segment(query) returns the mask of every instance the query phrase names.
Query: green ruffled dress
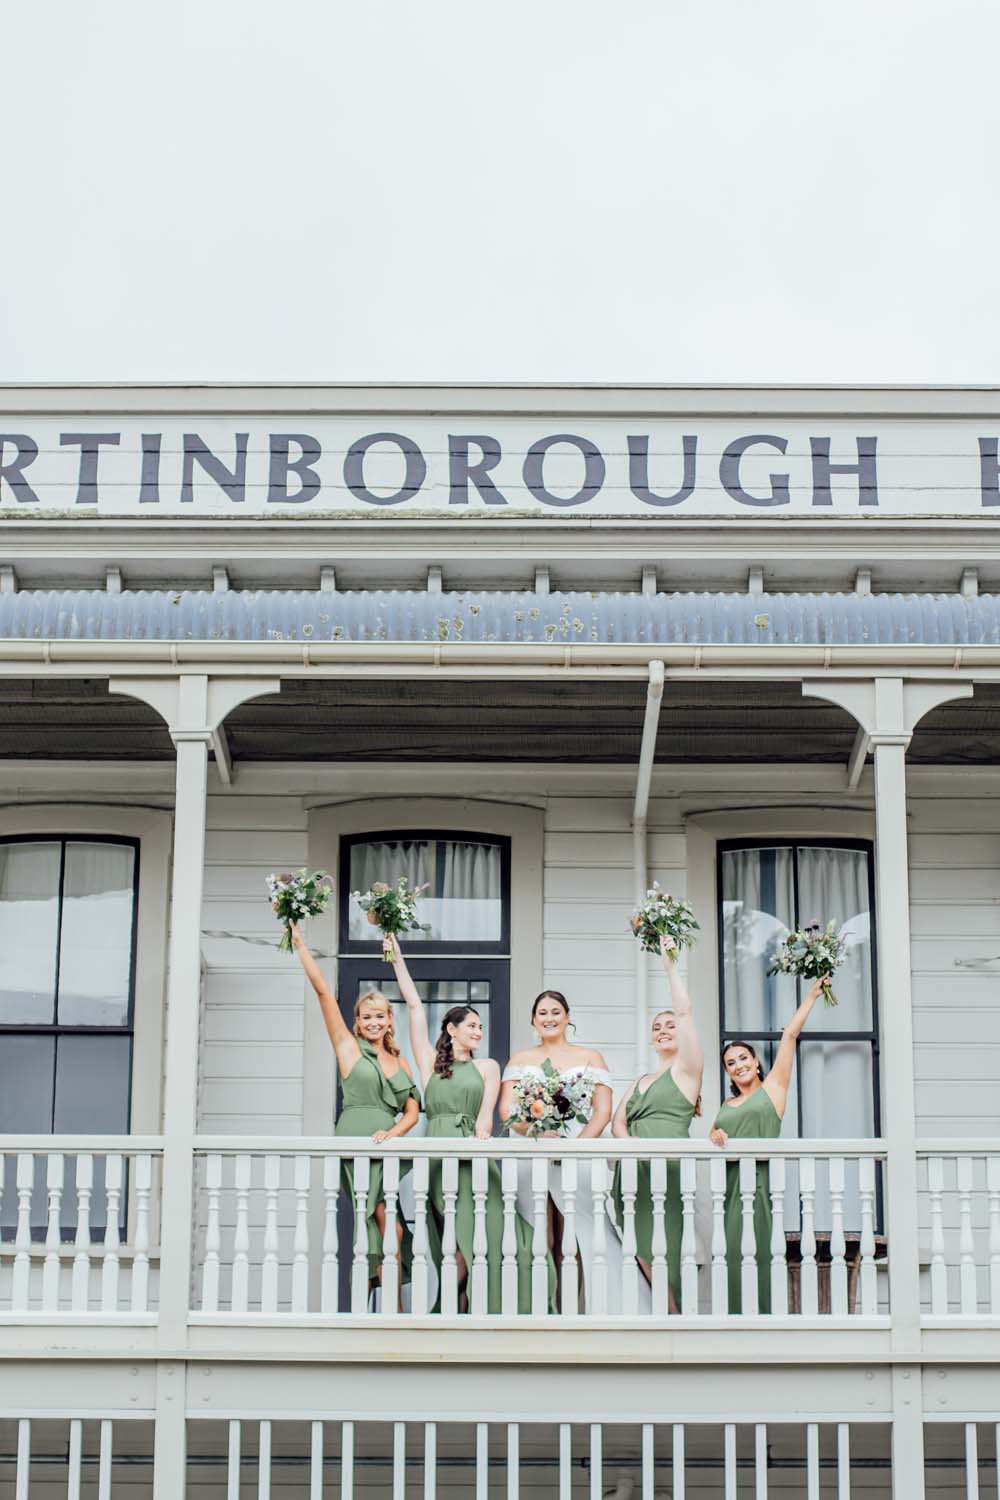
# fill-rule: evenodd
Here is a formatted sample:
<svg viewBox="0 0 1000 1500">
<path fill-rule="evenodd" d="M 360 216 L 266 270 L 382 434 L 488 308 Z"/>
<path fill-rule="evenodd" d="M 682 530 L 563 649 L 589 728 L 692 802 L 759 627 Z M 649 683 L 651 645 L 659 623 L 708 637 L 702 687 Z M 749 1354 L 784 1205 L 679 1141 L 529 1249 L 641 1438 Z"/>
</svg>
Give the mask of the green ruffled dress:
<svg viewBox="0 0 1000 1500">
<path fill-rule="evenodd" d="M 723 1103 L 716 1117 L 713 1128 L 721 1129 L 731 1138 L 777 1139 L 780 1135 L 782 1122 L 766 1090 L 761 1087 L 748 1096 L 742 1104 Z M 739 1182 L 739 1162 L 729 1162 L 727 1166 L 724 1216 L 727 1257 L 729 1313 L 742 1312 L 741 1266 L 742 1260 L 742 1212 Z M 770 1287 L 772 1215 L 769 1187 L 769 1167 L 767 1162 L 757 1162 L 754 1210 L 759 1313 L 771 1313 Z"/>
<path fill-rule="evenodd" d="M 687 1139 L 695 1107 L 682 1092 L 669 1069 L 661 1073 L 641 1094 L 637 1086 L 629 1098 L 626 1107 L 628 1137 L 650 1139 Z M 665 1218 L 668 1277 L 675 1304 L 681 1308 L 681 1255 L 683 1220 L 679 1162 L 668 1162 L 666 1177 Z M 648 1264 L 652 1264 L 653 1215 L 650 1164 L 640 1160 L 637 1165 L 637 1187 L 635 1203 L 635 1227 L 637 1255 Z M 616 1218 L 620 1231 L 625 1221 L 621 1185 L 621 1162 L 615 1168 L 612 1191 Z"/>
<path fill-rule="evenodd" d="M 334 1130 L 337 1136 L 372 1136 L 377 1130 L 387 1130 L 393 1127 L 408 1098 L 421 1099 L 417 1085 L 401 1066 L 390 1078 L 379 1065 L 377 1048 L 365 1040 L 357 1039 L 361 1055 L 347 1076 L 342 1079 L 342 1108 Z M 372 1159 L 365 1209 L 367 1224 L 369 1277 L 375 1277 L 382 1262 L 382 1237 L 375 1219 L 375 1209 L 384 1201 L 382 1161 Z M 402 1280 L 408 1280 L 412 1256 L 412 1235 L 397 1204 L 397 1212 L 403 1227 L 401 1262 Z M 341 1172 L 342 1187 L 349 1197 L 353 1212 L 355 1205 L 353 1163 L 343 1161 Z M 402 1163 L 402 1170 L 408 1170 L 408 1163 Z"/>
<path fill-rule="evenodd" d="M 485 1083 L 473 1060 L 454 1062 L 450 1078 L 433 1072 L 425 1085 L 425 1102 L 428 1138 L 473 1138 Z M 496 1162 L 489 1163 L 486 1210 L 487 1262 L 487 1312 L 502 1312 L 503 1201 L 501 1172 Z M 475 1218 L 471 1162 L 460 1160 L 455 1215 L 456 1244 L 471 1275 Z M 517 1312 L 531 1312 L 532 1228 L 519 1214 L 515 1219 L 517 1274 Z M 443 1163 L 432 1160 L 430 1167 L 429 1196 L 429 1223 L 431 1250 L 440 1275 L 444 1221 Z M 435 1310 L 440 1309 L 440 1289 Z"/>
</svg>

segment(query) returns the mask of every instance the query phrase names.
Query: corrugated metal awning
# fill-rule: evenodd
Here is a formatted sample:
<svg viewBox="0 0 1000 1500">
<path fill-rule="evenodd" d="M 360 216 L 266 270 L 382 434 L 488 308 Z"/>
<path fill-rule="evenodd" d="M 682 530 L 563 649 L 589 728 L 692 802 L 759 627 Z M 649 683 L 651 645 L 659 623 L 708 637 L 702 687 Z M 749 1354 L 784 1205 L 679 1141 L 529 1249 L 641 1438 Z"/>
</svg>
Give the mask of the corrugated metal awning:
<svg viewBox="0 0 1000 1500">
<path fill-rule="evenodd" d="M 1000 645 L 1000 596 L 965 597 L 959 594 L 747 593 L 556 593 L 387 591 L 383 592 L 259 591 L 38 591 L 0 595 L 0 640 L 416 642 L 435 641 L 669 645 Z"/>
</svg>

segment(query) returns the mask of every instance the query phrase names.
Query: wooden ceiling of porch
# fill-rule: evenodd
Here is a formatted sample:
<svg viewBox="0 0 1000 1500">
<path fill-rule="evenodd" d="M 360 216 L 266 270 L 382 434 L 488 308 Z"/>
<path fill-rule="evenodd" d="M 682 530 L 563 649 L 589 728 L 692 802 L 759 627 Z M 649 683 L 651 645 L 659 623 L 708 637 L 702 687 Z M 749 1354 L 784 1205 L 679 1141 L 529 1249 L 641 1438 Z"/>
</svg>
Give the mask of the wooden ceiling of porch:
<svg viewBox="0 0 1000 1500">
<path fill-rule="evenodd" d="M 282 693 L 252 701 L 231 715 L 224 726 L 236 761 L 373 761 L 634 763 L 639 756 L 645 699 L 643 682 L 599 681 L 464 681 L 323 679 L 286 681 Z M 827 703 L 803 699 L 796 682 L 667 682 L 657 745 L 658 762 L 847 762 L 856 727 L 845 712 Z M 0 680 L 0 759 L 170 760 L 174 751 L 166 727 L 154 711 L 136 700 L 108 693 L 106 680 Z M 911 762 L 925 764 L 989 764 L 1000 761 L 1000 685 L 981 685 L 973 699 L 948 704 L 928 715 L 917 729 L 909 751 Z"/>
</svg>

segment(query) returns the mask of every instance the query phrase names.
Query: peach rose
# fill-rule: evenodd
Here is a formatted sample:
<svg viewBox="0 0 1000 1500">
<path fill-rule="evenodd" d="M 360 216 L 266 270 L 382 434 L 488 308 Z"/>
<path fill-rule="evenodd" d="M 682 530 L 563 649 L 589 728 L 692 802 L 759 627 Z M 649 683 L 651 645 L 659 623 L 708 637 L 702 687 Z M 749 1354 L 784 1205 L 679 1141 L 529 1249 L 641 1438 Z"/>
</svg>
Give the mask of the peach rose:
<svg viewBox="0 0 1000 1500">
<path fill-rule="evenodd" d="M 545 1107 L 543 1101 L 539 1100 L 533 1100 L 529 1107 L 529 1112 L 533 1119 L 539 1119 L 545 1114 Z"/>
</svg>

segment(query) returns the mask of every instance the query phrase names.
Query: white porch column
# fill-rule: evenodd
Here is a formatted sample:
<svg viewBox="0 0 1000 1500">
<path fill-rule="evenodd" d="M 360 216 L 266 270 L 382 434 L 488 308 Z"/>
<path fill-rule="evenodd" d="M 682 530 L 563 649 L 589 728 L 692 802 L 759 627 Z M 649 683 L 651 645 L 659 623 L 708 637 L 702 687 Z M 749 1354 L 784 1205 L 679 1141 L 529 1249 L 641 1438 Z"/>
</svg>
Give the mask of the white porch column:
<svg viewBox="0 0 1000 1500">
<path fill-rule="evenodd" d="M 195 1110 L 198 1069 L 201 969 L 201 931 L 205 843 L 208 752 L 215 732 L 229 711 L 244 700 L 280 689 L 278 681 L 212 679 L 202 674 L 186 674 L 175 678 L 113 681 L 113 688 L 149 703 L 166 719 L 176 750 L 175 795 L 166 1007 L 166 1035 L 158 1335 L 162 1363 L 158 1370 L 154 1457 L 154 1500 L 183 1500 L 185 1479 L 185 1355 L 192 1265 Z"/>
<path fill-rule="evenodd" d="M 894 1356 L 893 1495 L 911 1500 L 924 1500 L 922 1408 L 919 1375 L 921 1345 L 917 1227 L 917 1172 L 912 1008 L 905 755 L 914 727 L 921 717 L 939 704 L 973 694 L 971 683 L 907 682 L 900 678 L 880 677 L 870 681 L 802 682 L 803 694 L 837 703 L 856 718 L 873 751 L 876 828 L 875 856 L 877 945 L 883 1068 L 883 1130 L 888 1156 L 887 1213 L 888 1267 Z"/>
</svg>

